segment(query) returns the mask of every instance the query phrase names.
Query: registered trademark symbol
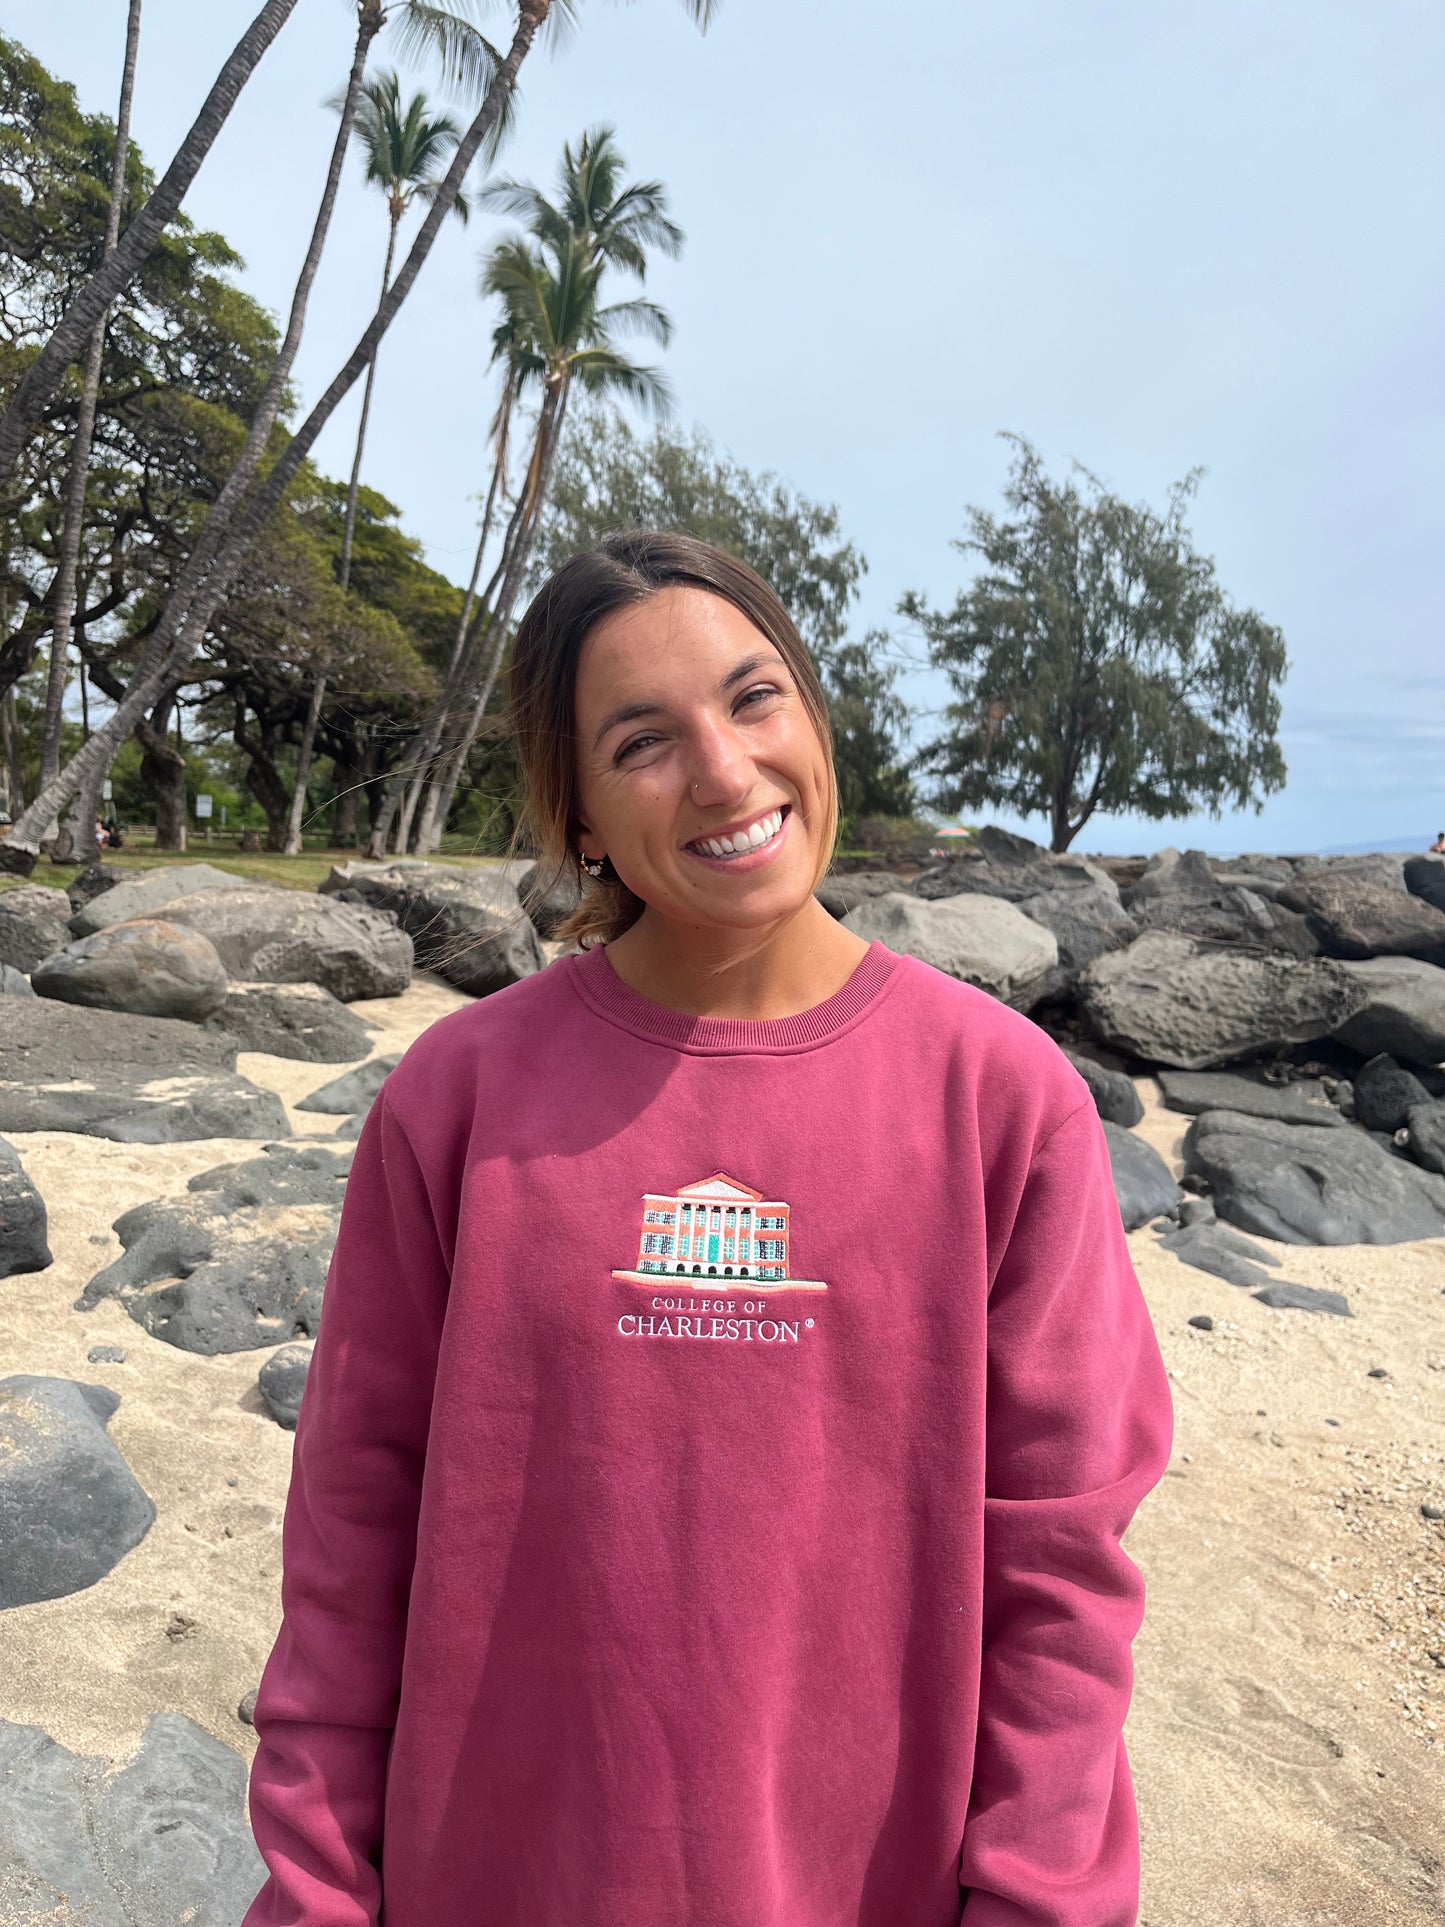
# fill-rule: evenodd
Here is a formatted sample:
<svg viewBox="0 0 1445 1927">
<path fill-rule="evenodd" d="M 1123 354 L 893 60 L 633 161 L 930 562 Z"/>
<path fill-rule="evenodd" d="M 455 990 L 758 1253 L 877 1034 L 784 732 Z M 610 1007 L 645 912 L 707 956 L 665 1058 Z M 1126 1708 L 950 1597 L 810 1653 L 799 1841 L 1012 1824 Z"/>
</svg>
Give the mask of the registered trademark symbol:
<svg viewBox="0 0 1445 1927">
<path fill-rule="evenodd" d="M 806 1328 L 811 1329 L 814 1327 L 815 1320 L 811 1318 L 807 1318 L 805 1321 Z"/>
</svg>

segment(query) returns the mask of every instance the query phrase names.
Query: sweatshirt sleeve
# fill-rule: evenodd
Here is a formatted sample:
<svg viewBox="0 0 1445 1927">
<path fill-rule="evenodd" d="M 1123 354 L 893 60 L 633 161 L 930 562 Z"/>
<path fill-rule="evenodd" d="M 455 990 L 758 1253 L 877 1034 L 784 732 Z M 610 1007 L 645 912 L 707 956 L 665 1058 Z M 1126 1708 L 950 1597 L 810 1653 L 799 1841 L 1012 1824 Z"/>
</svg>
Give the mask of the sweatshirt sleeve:
<svg viewBox="0 0 1445 1927">
<path fill-rule="evenodd" d="M 1121 1226 L 1104 1135 L 1090 1100 L 1056 1126 L 1034 1154 L 991 1286 L 988 1321 L 983 1647 L 975 1762 L 961 1861 L 965 1927 L 1134 1927 L 1140 1879 L 1137 1815 L 1122 1731 L 1133 1685 L 1132 1642 L 1143 1618 L 1144 1580 L 1119 1543 L 1139 1503 L 1163 1475 L 1172 1442 L 1173 1416 L 1166 1372 Z"/>
<path fill-rule="evenodd" d="M 250 1781 L 251 1820 L 269 1878 L 246 1915 L 243 1927 L 376 1927 L 381 1901 L 379 1865 L 388 1752 L 398 1704 L 419 1502 L 436 1364 L 449 1275 L 421 1171 L 383 1089 L 365 1120 L 354 1155 L 298 1425 L 283 1532 L 282 1626 L 261 1681 L 254 1719 L 260 1743 Z"/>
</svg>

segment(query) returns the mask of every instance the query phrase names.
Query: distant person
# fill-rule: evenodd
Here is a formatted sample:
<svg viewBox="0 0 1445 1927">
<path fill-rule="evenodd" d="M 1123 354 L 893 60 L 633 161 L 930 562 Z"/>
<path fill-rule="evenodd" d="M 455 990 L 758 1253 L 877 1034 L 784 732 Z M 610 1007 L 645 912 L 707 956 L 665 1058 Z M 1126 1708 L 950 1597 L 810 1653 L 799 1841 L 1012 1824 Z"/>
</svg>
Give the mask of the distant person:
<svg viewBox="0 0 1445 1927">
<path fill-rule="evenodd" d="M 1435 841 L 1429 848 L 1429 853 L 1436 854 L 1445 854 L 1445 829 L 1438 833 Z"/>
<path fill-rule="evenodd" d="M 1140 1837 L 1123 1729 L 1145 1582 L 1119 1538 L 1170 1459 L 1171 1390 L 1124 1235 L 1103 1128 L 1086 1084 L 1047 1035 L 1001 1001 L 834 922 L 814 894 L 833 852 L 839 808 L 825 697 L 806 646 L 775 593 L 739 560 L 684 535 L 632 531 L 574 557 L 537 592 L 512 644 L 511 709 L 544 871 L 580 887 L 566 931 L 583 949 L 433 1025 L 388 1076 L 361 1129 L 297 1430 L 284 1536 L 283 1624 L 256 1700 L 251 1820 L 269 1876 L 246 1927 L 937 1927 L 954 1922 L 1121 1927 L 1138 1913 Z"/>
</svg>

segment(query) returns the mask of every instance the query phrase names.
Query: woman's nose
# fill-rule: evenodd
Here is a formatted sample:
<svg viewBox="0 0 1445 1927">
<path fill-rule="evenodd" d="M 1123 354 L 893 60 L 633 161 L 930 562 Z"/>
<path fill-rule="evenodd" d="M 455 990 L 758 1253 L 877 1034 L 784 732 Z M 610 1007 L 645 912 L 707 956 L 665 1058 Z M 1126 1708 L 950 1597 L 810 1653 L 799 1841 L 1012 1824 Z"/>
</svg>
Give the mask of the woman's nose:
<svg viewBox="0 0 1445 1927">
<path fill-rule="evenodd" d="M 754 772 L 751 758 L 737 731 L 727 726 L 713 726 L 699 732 L 693 742 L 693 752 L 689 760 L 690 799 L 695 807 L 712 809 L 731 806 L 746 797 L 754 784 Z"/>
</svg>

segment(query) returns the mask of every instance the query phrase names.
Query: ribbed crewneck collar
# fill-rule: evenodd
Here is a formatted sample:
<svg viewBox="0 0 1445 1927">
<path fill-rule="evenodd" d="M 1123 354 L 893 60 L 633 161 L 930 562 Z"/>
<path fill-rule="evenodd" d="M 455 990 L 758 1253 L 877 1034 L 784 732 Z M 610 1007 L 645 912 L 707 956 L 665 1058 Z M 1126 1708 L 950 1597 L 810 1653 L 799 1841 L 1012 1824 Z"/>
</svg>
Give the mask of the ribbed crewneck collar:
<svg viewBox="0 0 1445 1927">
<path fill-rule="evenodd" d="M 563 960 L 580 995 L 600 1016 L 634 1034 L 683 1051 L 706 1054 L 789 1052 L 814 1048 L 831 1040 L 860 1020 L 890 989 L 901 959 L 878 940 L 873 942 L 846 983 L 822 1004 L 787 1017 L 759 1020 L 703 1017 L 680 1012 L 645 998 L 621 981 L 602 944 Z"/>
</svg>

